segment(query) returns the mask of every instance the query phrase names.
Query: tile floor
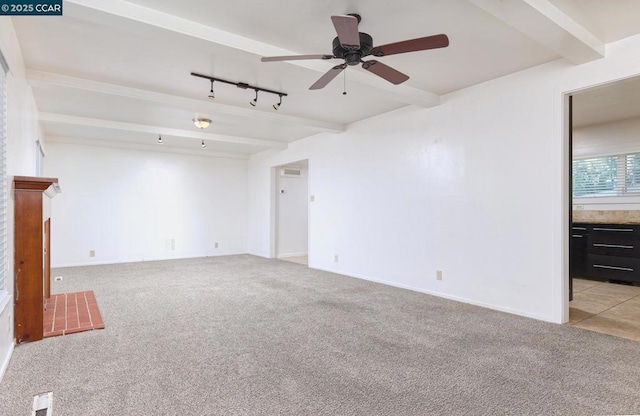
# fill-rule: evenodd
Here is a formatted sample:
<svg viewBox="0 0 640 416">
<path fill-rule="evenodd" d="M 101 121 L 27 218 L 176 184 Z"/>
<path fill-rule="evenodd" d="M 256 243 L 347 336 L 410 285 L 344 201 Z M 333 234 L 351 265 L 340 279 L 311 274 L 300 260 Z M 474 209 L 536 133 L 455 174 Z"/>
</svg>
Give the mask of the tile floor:
<svg viewBox="0 0 640 416">
<path fill-rule="evenodd" d="M 93 291 L 86 291 L 84 292 L 65 293 L 53 295 L 46 301 L 44 315 L 44 338 L 70 334 L 95 329 L 103 329 L 104 325 L 97 304 Z"/>
<path fill-rule="evenodd" d="M 300 264 L 307 265 L 308 265 L 308 256 L 306 255 L 304 256 L 300 256 L 281 258 L 281 260 L 283 260 Z"/>
<path fill-rule="evenodd" d="M 640 287 L 609 283 L 573 278 L 573 300 L 569 304 L 570 319 L 568 324 L 577 327 L 616 336 L 640 341 Z"/>
</svg>

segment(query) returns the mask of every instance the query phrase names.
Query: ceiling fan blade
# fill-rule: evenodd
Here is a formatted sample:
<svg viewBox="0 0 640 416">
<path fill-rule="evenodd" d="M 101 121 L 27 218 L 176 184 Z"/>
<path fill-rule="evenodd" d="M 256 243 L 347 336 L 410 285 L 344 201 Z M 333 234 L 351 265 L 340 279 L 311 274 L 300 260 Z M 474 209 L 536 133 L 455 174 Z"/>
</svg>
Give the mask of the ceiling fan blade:
<svg viewBox="0 0 640 416">
<path fill-rule="evenodd" d="M 409 76 L 398 71 L 378 61 L 374 60 L 364 61 L 362 65 L 364 69 L 369 71 L 394 84 L 399 84 L 409 79 Z"/>
<path fill-rule="evenodd" d="M 449 40 L 446 34 L 440 34 L 431 36 L 398 42 L 375 47 L 371 51 L 371 55 L 378 57 L 410 52 L 432 49 L 447 47 L 449 44 Z"/>
<path fill-rule="evenodd" d="M 331 55 L 322 55 L 318 54 L 316 55 L 304 55 L 284 56 L 262 57 L 261 60 L 263 62 L 283 61 L 296 60 L 306 60 L 319 59 L 326 60 L 335 58 Z"/>
<path fill-rule="evenodd" d="M 358 29 L 358 20 L 355 16 L 343 15 L 336 16 L 330 16 L 336 31 L 342 47 L 346 49 L 360 49 L 360 37 Z"/>
<path fill-rule="evenodd" d="M 343 63 L 343 64 L 335 66 L 327 72 L 319 79 L 308 89 L 314 90 L 323 88 L 338 75 L 347 67 L 347 63 Z"/>
</svg>

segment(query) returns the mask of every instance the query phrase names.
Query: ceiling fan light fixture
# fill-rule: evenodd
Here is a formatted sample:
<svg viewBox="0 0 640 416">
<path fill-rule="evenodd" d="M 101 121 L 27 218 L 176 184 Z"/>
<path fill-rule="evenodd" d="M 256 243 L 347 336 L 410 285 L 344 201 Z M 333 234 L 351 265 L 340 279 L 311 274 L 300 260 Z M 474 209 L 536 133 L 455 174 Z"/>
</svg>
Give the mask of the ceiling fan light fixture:
<svg viewBox="0 0 640 416">
<path fill-rule="evenodd" d="M 195 118 L 192 120 L 195 126 L 201 129 L 205 129 L 209 127 L 211 123 L 211 119 L 202 117 L 197 117 L 199 118 Z"/>
</svg>

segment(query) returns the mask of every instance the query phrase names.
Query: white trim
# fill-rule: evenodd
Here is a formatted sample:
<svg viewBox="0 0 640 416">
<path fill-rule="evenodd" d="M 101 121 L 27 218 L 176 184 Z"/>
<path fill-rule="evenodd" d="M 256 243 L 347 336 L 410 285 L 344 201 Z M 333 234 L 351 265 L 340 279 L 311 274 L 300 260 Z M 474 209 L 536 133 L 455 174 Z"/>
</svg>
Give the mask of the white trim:
<svg viewBox="0 0 640 416">
<path fill-rule="evenodd" d="M 190 256 L 176 257 L 158 258 L 142 259 L 122 261 L 107 261 L 101 262 L 79 263 L 70 263 L 58 265 L 51 265 L 51 269 L 57 268 L 76 267 L 99 265 L 104 265 L 127 264 L 134 263 L 151 262 L 160 261 L 175 260 L 190 259 L 199 258 L 218 257 L 239 255 L 250 254 L 246 252 L 227 252 L 229 253 L 215 254 L 202 254 Z"/>
<path fill-rule="evenodd" d="M 3 361 L 1 366 L 0 367 L 0 382 L 2 382 L 2 380 L 7 369 L 15 347 L 15 342 L 12 341 L 9 347 L 9 349 L 6 356 Z"/>
<path fill-rule="evenodd" d="M 552 321 L 550 317 L 531 314 L 521 310 L 499 306 L 493 304 L 471 300 L 463 297 L 427 290 L 393 282 L 372 278 L 365 276 L 337 270 L 333 270 L 309 265 L 308 267 L 310 268 L 364 280 L 421 293 L 469 304 L 525 317 L 553 323 L 560 323 Z"/>
<path fill-rule="evenodd" d="M 4 311 L 6 307 L 6 306 L 10 304 L 12 296 L 5 290 L 7 289 L 2 289 L 4 290 L 0 290 L 0 316 Z"/>
<path fill-rule="evenodd" d="M 289 253 L 279 254 L 277 258 L 287 258 L 294 257 L 307 256 L 308 254 L 308 252 L 301 252 L 299 253 Z"/>
<path fill-rule="evenodd" d="M 574 197 L 573 202 L 574 210 L 576 205 L 588 205 L 611 204 L 640 204 L 640 196 L 621 196 L 599 197 Z"/>
<path fill-rule="evenodd" d="M 6 74 L 10 73 L 10 70 L 8 62 L 5 57 L 1 50 L 0 51 L 0 67 L 4 72 Z"/>
</svg>

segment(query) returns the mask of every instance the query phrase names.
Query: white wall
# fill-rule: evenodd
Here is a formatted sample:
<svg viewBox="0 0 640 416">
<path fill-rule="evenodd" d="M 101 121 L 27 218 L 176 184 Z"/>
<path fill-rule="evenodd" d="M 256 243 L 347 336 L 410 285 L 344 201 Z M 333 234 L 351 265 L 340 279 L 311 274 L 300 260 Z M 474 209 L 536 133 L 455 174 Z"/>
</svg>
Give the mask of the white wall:
<svg viewBox="0 0 640 416">
<path fill-rule="evenodd" d="M 270 256 L 270 167 L 305 158 L 310 158 L 310 193 L 316 197 L 310 206 L 310 266 L 379 281 L 554 322 L 567 321 L 568 259 L 568 142 L 564 125 L 565 93 L 640 73 L 640 36 L 607 45 L 607 58 L 576 67 L 560 60 L 449 94 L 439 106 L 430 109 L 412 108 L 353 124 L 344 134 L 323 134 L 294 143 L 286 150 L 265 152 L 251 159 L 249 193 L 249 251 L 257 255 Z M 436 269 L 443 271 L 443 281 L 435 280 Z M 334 262 L 334 254 L 339 254 L 339 263 Z"/>
<path fill-rule="evenodd" d="M 8 196 L 7 251 L 7 268 L 6 293 L 0 293 L 0 380 L 3 375 L 13 350 L 14 342 L 13 296 L 14 290 L 14 200 L 12 182 L 13 176 L 20 175 L 30 176 L 35 174 L 36 147 L 35 143 L 41 136 L 37 120 L 37 110 L 30 87 L 27 85 L 24 74 L 24 63 L 10 17 L 1 16 L 0 21 L 0 49 L 7 60 L 10 68 L 10 72 L 7 77 L 7 131 L 8 135 L 7 150 L 7 177 L 1 179 L 7 181 L 9 192 Z"/>
<path fill-rule="evenodd" d="M 277 253 L 278 257 L 287 257 L 305 255 L 308 253 L 308 168 L 295 168 L 301 171 L 300 177 L 285 177 L 281 176 L 279 171 L 277 172 L 278 180 L 278 189 L 276 190 L 278 209 L 278 220 Z"/>
<path fill-rule="evenodd" d="M 79 145 L 48 142 L 45 163 L 45 175 L 59 178 L 62 192 L 52 200 L 52 267 L 105 263 L 110 263 L 247 253 L 247 161 L 243 160 Z M 95 257 L 89 257 L 90 250 L 95 250 Z M 175 250 L 170 246 L 173 239 Z"/>
<path fill-rule="evenodd" d="M 574 158 L 583 158 L 640 152 L 640 118 L 634 118 L 575 128 L 573 132 L 573 152 Z M 574 198 L 574 209 L 597 210 L 640 210 L 640 196 L 626 196 L 618 197 Z"/>
</svg>

